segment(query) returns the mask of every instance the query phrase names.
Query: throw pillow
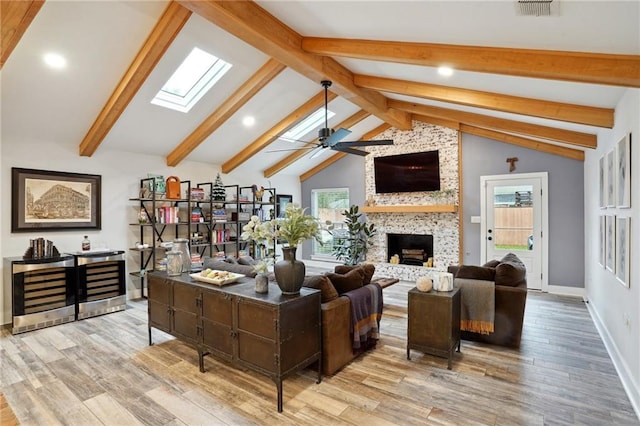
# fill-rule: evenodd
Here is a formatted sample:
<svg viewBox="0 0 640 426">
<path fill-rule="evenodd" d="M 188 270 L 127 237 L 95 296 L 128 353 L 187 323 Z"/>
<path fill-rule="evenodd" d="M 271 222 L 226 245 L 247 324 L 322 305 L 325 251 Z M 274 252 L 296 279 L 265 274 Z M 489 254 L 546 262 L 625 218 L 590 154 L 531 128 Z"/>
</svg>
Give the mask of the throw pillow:
<svg viewBox="0 0 640 426">
<path fill-rule="evenodd" d="M 496 285 L 513 286 L 518 286 L 521 284 L 526 283 L 526 268 L 524 264 L 515 254 L 509 253 L 502 259 L 500 264 L 495 268 L 496 274 L 495 281 Z"/>
<path fill-rule="evenodd" d="M 370 283 L 375 272 L 375 265 L 371 264 L 363 264 L 361 265 L 338 265 L 334 267 L 334 272 L 340 274 L 345 274 L 354 269 L 358 268 L 362 268 L 364 272 L 364 286 Z"/>
<path fill-rule="evenodd" d="M 227 256 L 224 260 L 226 262 L 232 264 L 238 264 L 238 262 L 235 257 L 231 256 Z"/>
<path fill-rule="evenodd" d="M 345 274 L 330 273 L 329 271 L 326 275 L 329 279 L 337 291 L 340 295 L 352 290 L 362 287 L 364 284 L 364 272 L 362 268 L 355 268 Z"/>
<path fill-rule="evenodd" d="M 491 281 L 495 281 L 496 270 L 495 268 L 478 266 L 472 265 L 462 265 L 458 270 L 454 278 L 463 278 L 480 280 Z"/>
<path fill-rule="evenodd" d="M 246 255 L 248 256 L 240 256 L 236 262 L 242 265 L 247 265 L 252 266 L 256 264 L 258 262 L 250 256 Z"/>
<path fill-rule="evenodd" d="M 323 275 L 314 275 L 310 276 L 306 276 L 303 285 L 305 287 L 317 289 L 321 290 L 321 303 L 325 303 L 338 298 L 339 295 L 329 278 Z"/>
<path fill-rule="evenodd" d="M 483 265 L 482 266 L 486 267 L 490 267 L 494 268 L 501 263 L 500 262 L 499 260 L 491 260 L 489 261 Z"/>
</svg>

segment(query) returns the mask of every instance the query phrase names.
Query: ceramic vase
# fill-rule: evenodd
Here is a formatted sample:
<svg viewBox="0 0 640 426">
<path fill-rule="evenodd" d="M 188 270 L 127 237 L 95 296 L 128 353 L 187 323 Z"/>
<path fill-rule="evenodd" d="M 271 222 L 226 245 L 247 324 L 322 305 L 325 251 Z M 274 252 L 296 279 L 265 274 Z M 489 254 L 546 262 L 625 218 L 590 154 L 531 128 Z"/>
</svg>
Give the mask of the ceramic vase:
<svg viewBox="0 0 640 426">
<path fill-rule="evenodd" d="M 266 274 L 258 273 L 255 278 L 255 289 L 256 293 L 268 293 L 268 278 Z"/>
<path fill-rule="evenodd" d="M 275 263 L 274 268 L 275 277 L 278 285 L 284 295 L 295 295 L 299 293 L 303 283 L 306 271 L 304 263 L 296 259 L 296 248 L 286 247 L 288 248 L 282 248 L 283 254 L 283 259 Z"/>
</svg>

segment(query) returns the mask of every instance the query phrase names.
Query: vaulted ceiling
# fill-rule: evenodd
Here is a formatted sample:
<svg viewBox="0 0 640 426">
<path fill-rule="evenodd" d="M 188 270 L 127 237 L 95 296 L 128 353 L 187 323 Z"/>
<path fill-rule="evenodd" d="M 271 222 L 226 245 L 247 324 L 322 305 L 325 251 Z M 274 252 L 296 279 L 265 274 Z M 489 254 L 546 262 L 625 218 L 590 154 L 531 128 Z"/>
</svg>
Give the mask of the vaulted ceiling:
<svg viewBox="0 0 640 426">
<path fill-rule="evenodd" d="M 63 2 L 51 1 L 2 1 L 2 82 L 3 140 L 31 139 L 75 145 L 80 156 L 93 156 L 101 150 L 117 150 L 164 156 L 169 167 L 186 160 L 220 164 L 224 173 L 249 167 L 263 171 L 266 178 L 278 173 L 295 174 L 305 179 L 345 155 L 330 151 L 312 160 L 306 150 L 286 151 L 303 145 L 277 138 L 325 103 L 320 80 L 331 80 L 329 109 L 336 113 L 328 126 L 353 130 L 348 139 L 370 139 L 388 128 L 410 129 L 414 120 L 446 126 L 466 132 L 579 160 L 584 159 L 584 150 L 596 148 L 598 132 L 613 127 L 615 106 L 627 88 L 640 88 L 640 4 L 636 1 L 593 1 L 553 0 L 550 16 L 521 16 L 514 1 L 254 1 Z M 232 69 L 186 114 L 153 105 L 149 102 L 193 47 L 198 47 L 233 64 Z M 43 68 L 41 54 L 54 50 L 68 58 L 67 69 L 54 71 Z M 454 75 L 445 78 L 436 72 L 441 64 L 454 68 Z M 250 128 L 241 123 L 245 116 L 254 116 L 257 122 Z M 313 142 L 317 130 L 303 138 Z"/>
</svg>

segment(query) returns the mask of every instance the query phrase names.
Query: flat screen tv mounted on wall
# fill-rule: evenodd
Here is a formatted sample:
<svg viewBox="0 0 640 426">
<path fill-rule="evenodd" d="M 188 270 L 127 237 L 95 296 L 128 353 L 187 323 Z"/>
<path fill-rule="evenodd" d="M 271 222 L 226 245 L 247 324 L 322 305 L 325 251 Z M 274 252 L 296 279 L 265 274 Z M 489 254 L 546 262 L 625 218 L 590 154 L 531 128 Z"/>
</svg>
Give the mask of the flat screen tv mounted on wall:
<svg viewBox="0 0 640 426">
<path fill-rule="evenodd" d="M 374 158 L 374 168 L 376 193 L 414 192 L 421 191 L 440 191 L 439 155 L 437 150 L 431 151 L 380 157 Z"/>
</svg>

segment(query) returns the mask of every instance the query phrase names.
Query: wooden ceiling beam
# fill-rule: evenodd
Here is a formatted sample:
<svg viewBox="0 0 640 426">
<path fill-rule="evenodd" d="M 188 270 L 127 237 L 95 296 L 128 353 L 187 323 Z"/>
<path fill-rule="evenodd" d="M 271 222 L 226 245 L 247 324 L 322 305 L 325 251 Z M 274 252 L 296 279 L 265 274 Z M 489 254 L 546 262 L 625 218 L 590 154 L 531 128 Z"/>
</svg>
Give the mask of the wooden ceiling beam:
<svg viewBox="0 0 640 426">
<path fill-rule="evenodd" d="M 332 91 L 388 123 L 400 129 L 409 130 L 411 125 L 410 114 L 389 109 L 386 97 L 378 92 L 357 87 L 353 82 L 353 73 L 332 58 L 310 54 L 301 49 L 302 36 L 270 14 L 252 1 L 200 0 L 178 0 L 181 4 L 221 28 L 289 67 L 319 84 L 323 80 L 332 80 Z"/>
<path fill-rule="evenodd" d="M 329 158 L 325 160 L 321 163 L 310 169 L 304 173 L 299 176 L 300 182 L 302 182 L 308 179 L 319 172 L 342 158 L 348 154 L 342 152 L 338 152 Z M 372 130 L 364 134 L 360 140 L 370 140 L 391 127 L 388 123 L 383 123 Z"/>
<path fill-rule="evenodd" d="M 580 161 L 584 161 L 585 155 L 584 151 L 572 148 L 565 147 L 527 138 L 517 136 L 505 133 L 463 124 L 461 124 L 460 129 L 461 132 L 467 133 L 526 148 L 555 155 Z"/>
<path fill-rule="evenodd" d="M 79 155 L 84 156 L 92 156 L 126 108 L 187 21 L 191 15 L 191 11 L 172 1 L 167 7 L 140 50 L 104 106 L 79 146 Z"/>
<path fill-rule="evenodd" d="M 0 68 L 1 70 L 14 49 L 39 11 L 45 2 L 39 0 L 35 1 L 0 1 L 0 24 L 1 30 L 0 53 Z"/>
<path fill-rule="evenodd" d="M 354 82 L 357 86 L 370 89 L 450 103 L 530 116 L 588 125 L 607 128 L 612 128 L 614 121 L 614 109 L 602 108 L 541 100 L 459 88 L 380 77 L 361 75 L 354 75 Z"/>
<path fill-rule="evenodd" d="M 175 166 L 183 160 L 207 138 L 253 97 L 276 76 L 286 68 L 285 66 L 273 59 L 269 59 L 263 66 L 240 87 L 228 98 L 167 156 L 166 160 L 167 166 Z"/>
<path fill-rule="evenodd" d="M 389 103 L 395 108 L 416 114 L 436 117 L 478 127 L 536 137 L 569 144 L 593 149 L 597 147 L 597 135 L 533 124 L 472 113 L 432 106 L 424 105 L 403 101 L 390 99 Z"/>
<path fill-rule="evenodd" d="M 412 114 L 413 120 L 420 121 L 426 123 L 458 130 L 460 129 L 460 122 L 445 119 L 418 114 Z"/>
<path fill-rule="evenodd" d="M 311 54 L 392 62 L 434 67 L 445 65 L 460 70 L 535 78 L 640 88 L 640 55 L 630 55 L 560 51 L 489 47 L 373 40 L 304 37 L 301 44 L 302 49 Z"/>
<path fill-rule="evenodd" d="M 222 164 L 221 170 L 224 174 L 229 173 L 252 157 L 260 151 L 265 148 L 285 132 L 294 126 L 313 112 L 324 105 L 324 99 L 325 93 L 324 90 L 318 93 L 304 104 L 299 107 L 262 135 L 229 160 Z M 330 91 L 326 94 L 328 102 L 336 98 L 336 94 Z"/>
<path fill-rule="evenodd" d="M 264 177 L 269 178 L 290 165 L 310 152 L 302 147 L 301 149 L 293 152 L 272 166 L 263 171 Z M 336 126 L 338 128 L 342 128 L 349 129 L 358 123 L 371 115 L 371 114 L 363 110 L 360 110 L 343 121 Z M 318 144 L 319 142 L 318 137 L 309 143 Z"/>
</svg>

